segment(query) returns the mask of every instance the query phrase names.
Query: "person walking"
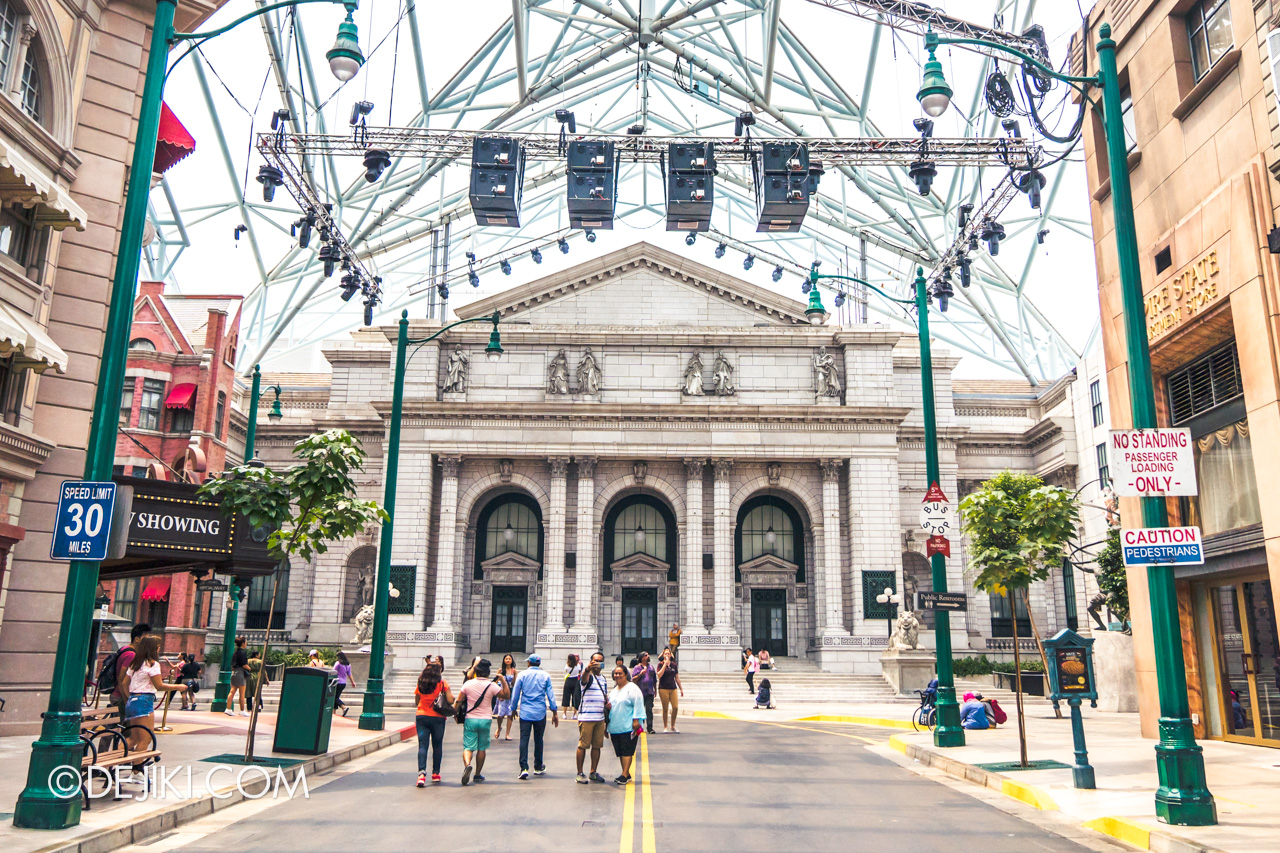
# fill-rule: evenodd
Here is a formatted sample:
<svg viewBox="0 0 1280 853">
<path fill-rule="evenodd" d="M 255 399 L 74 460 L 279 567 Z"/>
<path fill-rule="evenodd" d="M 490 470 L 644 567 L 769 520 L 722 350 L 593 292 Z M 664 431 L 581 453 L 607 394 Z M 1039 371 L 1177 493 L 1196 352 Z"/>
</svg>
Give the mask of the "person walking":
<svg viewBox="0 0 1280 853">
<path fill-rule="evenodd" d="M 534 741 L 534 775 L 541 775 L 546 772 L 543 758 L 547 709 L 551 710 L 553 726 L 559 727 L 558 709 L 550 676 L 540 668 L 541 658 L 536 652 L 527 657 L 528 668 L 517 676 L 512 693 L 512 703 L 517 709 L 520 720 L 519 779 L 526 780 L 529 776 L 528 753 L 531 733 Z"/>
<path fill-rule="evenodd" d="M 676 724 L 679 707 L 679 698 L 683 696 L 683 688 L 679 678 L 678 666 L 673 651 L 669 648 L 662 652 L 656 673 L 658 680 L 658 692 L 662 710 L 664 733 L 679 733 Z M 668 711 L 670 711 L 670 722 L 668 728 Z"/>
<path fill-rule="evenodd" d="M 492 739 L 497 740 L 501 732 L 503 720 L 506 720 L 506 728 L 505 741 L 511 741 L 511 731 L 515 714 L 514 706 L 509 694 L 507 698 L 496 703 L 494 716 L 495 726 Z M 499 673 L 508 687 L 508 695 L 513 687 L 518 671 L 512 655 L 509 653 L 504 655 Z"/>
<path fill-rule="evenodd" d="M 180 696 L 182 704 L 180 709 L 196 711 L 195 694 L 199 689 L 199 679 L 204 669 L 204 665 L 196 661 L 193 652 L 180 657 L 184 661 L 179 669 L 179 677 L 187 689 Z"/>
<path fill-rule="evenodd" d="M 576 781 L 586 785 L 589 781 L 604 782 L 604 778 L 598 773 L 598 766 L 605 735 L 608 727 L 608 685 L 605 678 L 601 673 L 605 658 L 604 653 L 598 652 L 592 655 L 580 678 L 581 702 L 578 718 L 579 739 L 576 755 L 577 772 Z M 590 776 L 584 774 L 584 762 L 588 749 L 591 755 Z"/>
<path fill-rule="evenodd" d="M 565 668 L 565 679 L 562 693 L 561 704 L 564 708 L 566 720 L 574 720 L 580 704 L 581 688 L 580 680 L 585 668 L 578 655 L 569 653 Z"/>
<path fill-rule="evenodd" d="M 263 707 L 260 688 L 264 688 L 270 682 L 265 669 L 260 650 L 256 649 L 249 656 L 246 673 L 247 679 L 245 691 L 252 708 L 252 703 L 256 702 L 257 709 L 261 711 Z"/>
<path fill-rule="evenodd" d="M 615 685 L 608 695 L 608 732 L 616 755 L 619 759 L 622 773 L 613 781 L 621 786 L 631 782 L 631 769 L 637 745 L 643 728 L 645 711 L 643 695 L 638 687 L 630 681 L 628 670 L 622 666 L 616 666 L 611 674 Z"/>
<path fill-rule="evenodd" d="M 746 652 L 746 661 L 744 665 L 744 671 L 749 691 L 753 696 L 756 692 L 754 681 L 756 673 L 759 671 L 759 659 L 749 648 Z"/>
<path fill-rule="evenodd" d="M 136 623 L 131 630 L 130 643 L 109 655 L 104 659 L 99 676 L 99 689 L 109 691 L 108 702 L 116 709 L 123 722 L 128 698 L 128 670 L 136 656 L 136 645 L 140 639 L 150 633 L 151 629 L 149 623 Z"/>
<path fill-rule="evenodd" d="M 349 660 L 343 651 L 338 651 L 334 668 L 336 675 L 335 712 L 340 709 L 345 718 L 350 708 L 340 699 L 343 691 L 353 680 L 351 668 Z"/>
<path fill-rule="evenodd" d="M 311 649 L 308 654 L 308 659 L 307 666 L 311 668 L 325 668 L 326 666 L 321 658 L 318 649 Z"/>
<path fill-rule="evenodd" d="M 230 684 L 231 689 L 227 701 L 225 712 L 227 716 L 236 716 L 234 709 L 237 696 L 239 701 L 239 716 L 247 716 L 245 691 L 249 676 L 248 655 L 246 648 L 247 638 L 239 635 L 235 640 L 235 649 L 233 653 Z"/>
<path fill-rule="evenodd" d="M 145 727 L 131 729 L 127 738 L 130 750 L 146 750 L 155 727 L 154 713 L 157 694 L 161 692 L 186 692 L 185 684 L 163 682 L 159 660 L 161 638 L 156 635 L 147 635 L 139 638 L 134 644 L 135 654 L 126 672 L 127 680 L 124 684 L 128 697 L 125 705 L 124 718 L 127 724 Z"/>
<path fill-rule="evenodd" d="M 464 769 L 461 784 L 466 787 L 472 779 L 472 761 L 475 760 L 475 782 L 482 782 L 486 780 L 482 773 L 487 750 L 490 744 L 490 725 L 495 700 L 506 699 L 510 694 L 505 681 L 499 675 L 490 679 L 491 662 L 486 659 L 477 659 L 470 669 L 474 676 L 464 684 L 458 696 L 458 708 L 464 725 L 463 740 Z"/>
<path fill-rule="evenodd" d="M 681 639 L 682 635 L 682 631 L 678 623 L 673 623 L 672 627 L 668 635 L 668 645 L 672 653 L 673 659 L 677 659 Z"/>
<path fill-rule="evenodd" d="M 426 786 L 426 761 L 429 750 L 432 758 L 431 783 L 438 784 L 441 780 L 442 746 L 447 718 L 436 706 L 441 697 L 451 706 L 454 700 L 447 681 L 443 680 L 441 668 L 433 662 L 426 665 L 419 676 L 415 690 L 416 712 L 415 723 L 418 745 L 418 774 L 416 786 L 421 788 Z"/>
<path fill-rule="evenodd" d="M 630 679 L 638 688 L 642 694 L 646 715 L 646 729 L 649 734 L 654 734 L 654 713 L 653 706 L 657 691 L 658 680 L 656 671 L 651 664 L 649 652 L 640 652 L 638 662 L 630 674 Z"/>
</svg>

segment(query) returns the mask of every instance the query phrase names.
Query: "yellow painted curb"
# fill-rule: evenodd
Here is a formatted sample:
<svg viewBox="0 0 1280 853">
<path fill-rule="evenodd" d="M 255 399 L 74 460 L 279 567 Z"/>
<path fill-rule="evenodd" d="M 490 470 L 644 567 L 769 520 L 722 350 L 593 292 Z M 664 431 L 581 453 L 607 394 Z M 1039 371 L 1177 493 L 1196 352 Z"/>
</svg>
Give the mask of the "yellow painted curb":
<svg viewBox="0 0 1280 853">
<path fill-rule="evenodd" d="M 829 715 L 817 715 L 800 718 L 796 721 L 857 724 L 862 725 L 909 730 L 913 730 L 914 726 L 910 721 L 896 720 L 892 719 L 851 716 Z"/>
<path fill-rule="evenodd" d="M 698 717 L 720 719 L 739 719 L 725 713 L 710 711 L 698 711 L 696 710 L 692 712 L 694 717 Z"/>
<path fill-rule="evenodd" d="M 1001 792 L 1006 796 L 1018 800 L 1041 810 L 1058 811 L 1058 805 L 1049 795 L 1039 788 L 1009 779 L 1003 779 L 1001 786 Z"/>
<path fill-rule="evenodd" d="M 891 748 L 904 754 L 904 756 L 907 752 L 907 742 L 897 735 L 892 735 L 889 740 L 889 744 Z"/>
<path fill-rule="evenodd" d="M 1149 850 L 1151 830 L 1142 824 L 1122 817 L 1107 816 L 1084 822 L 1083 827 L 1106 835 L 1125 843 L 1143 850 Z"/>
</svg>

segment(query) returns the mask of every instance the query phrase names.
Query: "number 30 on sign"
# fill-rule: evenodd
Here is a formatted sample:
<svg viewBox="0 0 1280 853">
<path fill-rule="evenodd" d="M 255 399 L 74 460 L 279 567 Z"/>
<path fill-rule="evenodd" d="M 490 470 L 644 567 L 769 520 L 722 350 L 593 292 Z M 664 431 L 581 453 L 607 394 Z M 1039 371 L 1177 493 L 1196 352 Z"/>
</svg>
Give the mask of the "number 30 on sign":
<svg viewBox="0 0 1280 853">
<path fill-rule="evenodd" d="M 61 488 L 51 554 L 53 560 L 102 560 L 107 558 L 112 519 L 115 506 L 117 486 L 112 482 L 92 482 L 66 481 Z"/>
</svg>

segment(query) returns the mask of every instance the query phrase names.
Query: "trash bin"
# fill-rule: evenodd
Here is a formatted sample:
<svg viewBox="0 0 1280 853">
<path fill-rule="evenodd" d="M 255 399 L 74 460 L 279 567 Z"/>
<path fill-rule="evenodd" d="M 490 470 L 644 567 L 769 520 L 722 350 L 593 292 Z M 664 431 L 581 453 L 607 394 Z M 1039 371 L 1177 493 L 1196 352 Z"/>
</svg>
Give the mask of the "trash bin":
<svg viewBox="0 0 1280 853">
<path fill-rule="evenodd" d="M 285 668 L 281 689 L 273 747 L 276 752 L 317 755 L 327 752 L 336 690 L 336 672 L 326 668 L 302 667 Z"/>
</svg>

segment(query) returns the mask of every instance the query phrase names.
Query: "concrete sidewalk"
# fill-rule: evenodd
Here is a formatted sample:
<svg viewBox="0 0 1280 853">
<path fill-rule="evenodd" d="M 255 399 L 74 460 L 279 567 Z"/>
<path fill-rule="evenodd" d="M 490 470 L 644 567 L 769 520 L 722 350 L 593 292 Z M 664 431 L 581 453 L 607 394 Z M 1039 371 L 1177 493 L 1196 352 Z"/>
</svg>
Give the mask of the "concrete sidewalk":
<svg viewBox="0 0 1280 853">
<path fill-rule="evenodd" d="M 249 719 L 205 711 L 185 712 L 170 710 L 167 721 L 174 731 L 156 734 L 165 774 L 180 770 L 173 782 L 181 794 L 168 791 L 166 798 L 143 797 L 143 784 L 125 784 L 123 791 L 129 799 L 115 800 L 110 795 L 94 800 L 77 827 L 59 831 L 26 830 L 12 826 L 12 809 L 25 783 L 31 746 L 35 737 L 0 737 L 0 806 L 9 813 L 0 813 L 0 847 L 8 853 L 58 852 L 95 853 L 133 843 L 245 800 L 235 781 L 244 767 L 203 760 L 228 753 L 243 756 Z M 255 741 L 255 757 L 273 757 L 301 762 L 284 769 L 287 779 L 296 784 L 297 773 L 312 775 L 414 736 L 413 719 L 388 717 L 384 732 L 359 730 L 357 707 L 348 718 L 333 717 L 328 753 L 320 756 L 288 755 L 271 751 L 274 736 L 275 714 L 260 714 Z M 262 786 L 262 774 L 255 769 L 243 778 L 252 795 L 254 785 Z M 206 777 L 214 767 L 228 767 L 215 775 L 211 786 L 223 799 L 216 798 L 206 790 Z M 187 767 L 190 771 L 191 799 L 187 799 Z M 275 780 L 275 768 L 268 770 Z M 100 780 L 94 790 L 103 788 Z"/>
</svg>

